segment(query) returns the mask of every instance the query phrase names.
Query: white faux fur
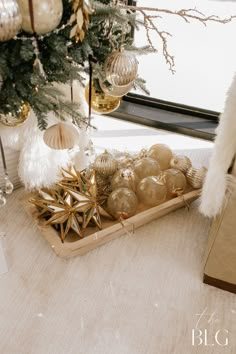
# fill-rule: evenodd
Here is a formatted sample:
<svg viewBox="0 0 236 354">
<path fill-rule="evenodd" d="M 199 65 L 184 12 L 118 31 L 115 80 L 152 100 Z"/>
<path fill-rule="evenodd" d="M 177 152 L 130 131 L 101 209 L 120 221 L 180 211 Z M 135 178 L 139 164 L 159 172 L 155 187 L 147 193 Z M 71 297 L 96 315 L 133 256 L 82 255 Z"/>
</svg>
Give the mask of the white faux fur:
<svg viewBox="0 0 236 354">
<path fill-rule="evenodd" d="M 36 116 L 32 111 L 30 116 L 24 124 L 17 128 L 1 127 L 0 131 L 4 145 L 13 149 L 20 150 L 19 175 L 26 188 L 30 190 L 35 189 L 39 189 L 44 187 L 49 188 L 58 181 L 61 167 L 66 168 L 73 158 L 76 160 L 76 167 L 80 170 L 86 168 L 87 160 L 85 154 L 85 144 L 88 139 L 86 130 L 81 128 L 80 135 L 80 139 L 74 153 L 67 150 L 54 150 L 49 148 L 43 141 L 43 132 L 38 129 Z M 77 85 L 74 96 L 74 100 L 81 103 L 83 102 L 81 86 Z M 52 113 L 48 115 L 48 127 L 58 122 L 58 120 Z M 68 85 L 64 85 L 63 90 L 68 99 L 70 88 Z"/>
<path fill-rule="evenodd" d="M 208 171 L 204 184 L 201 199 L 200 210 L 205 216 L 214 217 L 221 211 L 224 205 L 229 184 L 235 183 L 235 179 L 227 174 L 228 170 L 236 154 L 236 75 L 235 75 L 227 94 L 224 110 L 220 117 L 220 122 L 216 132 L 217 132 L 217 136 L 215 140 L 215 144 Z"/>
</svg>

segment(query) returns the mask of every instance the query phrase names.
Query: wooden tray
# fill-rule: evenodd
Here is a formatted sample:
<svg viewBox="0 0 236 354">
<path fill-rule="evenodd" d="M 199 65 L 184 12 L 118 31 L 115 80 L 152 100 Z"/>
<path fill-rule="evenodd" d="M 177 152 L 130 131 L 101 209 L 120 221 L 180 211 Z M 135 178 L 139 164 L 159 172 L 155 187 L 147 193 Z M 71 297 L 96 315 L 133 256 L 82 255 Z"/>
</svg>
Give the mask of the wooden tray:
<svg viewBox="0 0 236 354">
<path fill-rule="evenodd" d="M 85 237 L 81 239 L 71 230 L 63 244 L 57 232 L 51 225 L 46 225 L 46 220 L 40 216 L 38 209 L 32 204 L 27 201 L 33 195 L 29 195 L 22 200 L 24 207 L 28 214 L 32 216 L 43 236 L 47 241 L 55 252 L 60 257 L 67 258 L 78 255 L 82 255 L 97 247 L 102 245 L 128 232 L 131 232 L 137 228 L 151 221 L 159 218 L 167 214 L 192 202 L 200 196 L 201 190 L 194 190 L 184 194 L 184 200 L 183 196 L 172 199 L 158 206 L 139 211 L 136 215 L 122 222 L 103 219 L 103 230 L 98 230 L 94 227 L 88 227 L 85 231 Z"/>
</svg>

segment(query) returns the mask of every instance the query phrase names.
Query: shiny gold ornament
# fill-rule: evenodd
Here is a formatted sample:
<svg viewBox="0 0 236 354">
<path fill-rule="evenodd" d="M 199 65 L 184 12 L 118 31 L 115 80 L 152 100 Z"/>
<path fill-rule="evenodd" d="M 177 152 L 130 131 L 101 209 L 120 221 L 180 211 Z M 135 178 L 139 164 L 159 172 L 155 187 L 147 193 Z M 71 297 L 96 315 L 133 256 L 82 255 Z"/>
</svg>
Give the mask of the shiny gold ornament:
<svg viewBox="0 0 236 354">
<path fill-rule="evenodd" d="M 104 69 L 106 80 L 110 83 L 115 86 L 126 86 L 132 83 L 136 79 L 138 71 L 138 62 L 135 56 L 131 53 L 121 48 L 121 49 L 113 52 L 108 56 L 106 60 L 104 65 Z"/>
<path fill-rule="evenodd" d="M 168 197 L 175 197 L 180 194 L 183 194 L 186 189 L 187 183 L 186 178 L 183 173 L 179 170 L 175 169 L 169 169 L 167 170 L 162 172 L 160 176 L 161 179 L 165 184 L 167 188 L 167 193 Z"/>
<path fill-rule="evenodd" d="M 191 160 L 186 156 L 182 155 L 174 155 L 170 162 L 170 167 L 176 169 L 180 170 L 181 172 L 186 173 L 188 169 L 192 166 Z"/>
<path fill-rule="evenodd" d="M 167 189 L 163 181 L 158 177 L 153 176 L 149 176 L 141 180 L 137 188 L 137 195 L 140 202 L 147 206 L 152 207 L 156 206 L 162 203 L 166 200 L 167 194 Z"/>
<path fill-rule="evenodd" d="M 22 17 L 19 6 L 16 0 L 0 0 L 0 41 L 6 41 L 11 39 L 17 34 L 21 27 L 22 21 Z"/>
<path fill-rule="evenodd" d="M 109 152 L 105 150 L 102 154 L 98 155 L 95 160 L 93 165 L 96 172 L 105 176 L 112 176 L 116 171 L 118 166 L 118 162 L 117 161 Z"/>
<path fill-rule="evenodd" d="M 11 127 L 15 127 L 20 125 L 26 121 L 29 115 L 30 111 L 30 105 L 27 103 L 23 103 L 18 112 L 17 113 L 17 117 L 14 116 L 10 113 L 6 115 L 0 115 L 0 123 L 7 126 Z"/>
<path fill-rule="evenodd" d="M 197 189 L 202 188 L 205 177 L 207 172 L 207 168 L 203 167 L 199 168 L 199 169 L 192 167 L 190 167 L 187 172 L 186 174 L 187 182 L 195 189 Z"/>
<path fill-rule="evenodd" d="M 142 179 L 148 176 L 158 176 L 160 173 L 160 167 L 159 163 L 155 160 L 149 157 L 145 157 L 135 162 L 133 167 L 134 171 L 138 176 L 141 180 Z"/>
<path fill-rule="evenodd" d="M 74 147 L 79 141 L 79 133 L 75 126 L 71 123 L 60 122 L 48 128 L 44 133 L 44 134 L 43 138 L 46 145 L 53 149 L 69 149 Z"/>
<path fill-rule="evenodd" d="M 63 12 L 63 5 L 62 0 L 32 0 L 33 5 L 34 25 L 37 34 L 44 34 L 52 31 L 57 28 L 61 20 Z M 31 22 L 29 4 L 29 0 L 18 0 L 22 15 L 23 18 L 22 27 L 23 30 L 29 33 L 33 33 L 33 28 L 32 30 Z"/>
<path fill-rule="evenodd" d="M 133 82 L 132 82 L 127 85 L 123 86 L 116 86 L 114 85 L 106 86 L 100 79 L 99 83 L 101 88 L 104 93 L 109 95 L 112 96 L 117 97 L 121 97 L 127 94 L 133 87 Z"/>
<path fill-rule="evenodd" d="M 120 98 L 114 97 L 113 97 L 102 92 L 100 92 L 96 91 L 94 85 L 92 85 L 92 94 L 91 107 L 94 112 L 101 114 L 108 114 L 114 111 L 119 108 L 120 102 Z M 89 84 L 87 84 L 85 90 L 85 98 L 87 103 L 89 104 Z"/>
<path fill-rule="evenodd" d="M 71 30 L 70 37 L 71 38 L 75 37 L 76 41 L 76 42 L 81 41 L 82 42 L 84 38 L 86 30 L 88 29 L 89 23 L 89 15 L 93 13 L 93 9 L 92 8 L 89 0 L 71 0 L 73 4 L 72 8 L 74 12 L 71 17 L 70 20 L 71 24 L 75 24 L 74 25 Z"/>
<path fill-rule="evenodd" d="M 139 178 L 137 175 L 132 169 L 128 168 L 124 168 L 119 170 L 113 175 L 111 182 L 111 187 L 113 191 L 118 188 L 125 187 L 123 188 L 127 188 L 135 192 L 138 184 L 139 182 Z"/>
<path fill-rule="evenodd" d="M 168 169 L 170 166 L 170 162 L 173 156 L 173 154 L 171 150 L 167 145 L 163 144 L 155 144 L 150 148 L 148 152 L 148 156 L 154 159 L 159 162 L 160 166 L 160 167 L 162 171 Z"/>
<path fill-rule="evenodd" d="M 107 205 L 109 213 L 116 219 L 126 219 L 134 215 L 137 209 L 138 205 L 138 200 L 134 192 L 131 190 L 127 188 L 119 188 L 115 190 L 109 195 L 107 202 Z"/>
</svg>

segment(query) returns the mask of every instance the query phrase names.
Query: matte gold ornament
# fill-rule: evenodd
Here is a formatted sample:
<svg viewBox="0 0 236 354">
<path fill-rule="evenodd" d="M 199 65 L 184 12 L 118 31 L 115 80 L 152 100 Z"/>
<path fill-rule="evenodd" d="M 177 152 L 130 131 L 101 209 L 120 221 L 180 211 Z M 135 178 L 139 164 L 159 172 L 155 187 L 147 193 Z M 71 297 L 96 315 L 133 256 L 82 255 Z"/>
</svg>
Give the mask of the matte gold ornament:
<svg viewBox="0 0 236 354">
<path fill-rule="evenodd" d="M 192 167 L 190 167 L 187 172 L 186 174 L 187 182 L 195 189 L 197 189 L 202 188 L 205 177 L 207 172 L 207 168 L 203 167 L 199 168 L 199 169 Z"/>
<path fill-rule="evenodd" d="M 104 93 L 109 95 L 112 96 L 117 97 L 121 97 L 127 94 L 133 87 L 133 82 L 132 82 L 127 85 L 123 86 L 116 86 L 114 85 L 106 86 L 100 79 L 99 83 L 101 88 Z"/>
<path fill-rule="evenodd" d="M 150 148 L 148 152 L 148 156 L 154 159 L 159 162 L 161 170 L 165 170 L 169 168 L 170 166 L 170 162 L 173 156 L 173 154 L 171 150 L 167 145 L 163 144 L 155 144 Z"/>
<path fill-rule="evenodd" d="M 68 149 L 73 148 L 79 141 L 79 133 L 75 126 L 71 123 L 60 122 L 48 128 L 44 133 L 44 134 L 43 138 L 46 145 L 53 149 L 59 149 L 57 150 Z"/>
<path fill-rule="evenodd" d="M 15 127 L 20 125 L 24 123 L 27 119 L 29 115 L 30 111 L 30 105 L 27 103 L 22 103 L 22 105 L 18 111 L 16 117 L 14 116 L 10 113 L 6 115 L 0 115 L 0 123 L 7 126 L 11 127 Z"/>
<path fill-rule="evenodd" d="M 135 192 L 138 184 L 139 182 L 139 178 L 135 172 L 132 169 L 128 168 L 124 168 L 119 170 L 113 175 L 111 182 L 111 186 L 112 190 L 114 190 L 122 187 L 127 188 Z"/>
<path fill-rule="evenodd" d="M 141 180 L 142 179 L 148 176 L 157 176 L 159 175 L 161 171 L 159 163 L 155 160 L 149 157 L 146 157 L 139 160 L 134 163 L 134 171 L 138 176 Z"/>
<path fill-rule="evenodd" d="M 63 12 L 63 5 L 62 0 L 32 0 L 33 6 L 34 26 L 37 34 L 45 34 L 52 31 L 57 28 L 61 20 Z M 29 0 L 18 0 L 23 18 L 22 27 L 23 30 L 29 33 L 33 33 L 33 28 L 32 30 L 31 22 L 29 6 Z"/>
<path fill-rule="evenodd" d="M 22 17 L 19 6 L 16 0 L 0 0 L 0 41 L 6 41 L 11 39 L 17 34 L 21 27 L 22 21 Z"/>
<path fill-rule="evenodd" d="M 105 176 L 112 176 L 116 171 L 118 166 L 118 162 L 117 161 L 109 152 L 105 150 L 102 154 L 98 155 L 95 160 L 93 165 L 96 172 Z"/>
<path fill-rule="evenodd" d="M 163 181 L 158 177 L 153 176 L 149 176 L 141 180 L 137 188 L 137 195 L 140 202 L 147 206 L 152 207 L 156 206 L 162 203 L 166 200 L 167 196 L 167 188 Z"/>
<path fill-rule="evenodd" d="M 108 114 L 116 110 L 120 105 L 120 97 L 115 97 L 108 95 L 103 92 L 100 92 L 96 91 L 94 85 L 92 85 L 92 94 L 91 107 L 94 112 L 101 114 Z M 87 84 L 85 90 L 85 98 L 87 103 L 89 104 L 89 84 Z"/>
<path fill-rule="evenodd" d="M 187 183 L 186 178 L 183 173 L 179 170 L 175 169 L 169 169 L 161 173 L 160 177 L 161 179 L 165 184 L 167 188 L 167 191 L 168 197 L 175 197 L 180 194 L 183 194 L 186 189 Z"/>
<path fill-rule="evenodd" d="M 135 56 L 131 53 L 121 48 L 121 49 L 113 52 L 108 56 L 106 60 L 104 65 L 104 69 L 106 80 L 115 86 L 126 86 L 132 83 L 136 79 L 138 71 L 138 62 Z"/>
<path fill-rule="evenodd" d="M 138 205 L 138 200 L 134 192 L 131 190 L 127 188 L 119 188 L 115 190 L 109 195 L 107 202 L 107 205 L 109 213 L 116 219 L 126 219 L 134 215 L 136 212 Z"/>
<path fill-rule="evenodd" d="M 82 42 L 84 38 L 85 34 L 85 32 L 88 28 L 89 24 L 89 15 L 93 13 L 93 9 L 92 8 L 89 0 L 70 0 L 73 4 L 72 9 L 73 7 L 74 14 L 71 15 L 70 21 L 72 24 L 75 23 L 71 30 L 70 36 L 71 38 L 75 37 L 76 41 L 76 42 L 81 41 Z"/>
<path fill-rule="evenodd" d="M 187 156 L 181 155 L 174 155 L 170 162 L 170 167 L 176 169 L 180 170 L 181 172 L 186 173 L 188 169 L 192 166 L 192 162 L 191 161 Z"/>
</svg>

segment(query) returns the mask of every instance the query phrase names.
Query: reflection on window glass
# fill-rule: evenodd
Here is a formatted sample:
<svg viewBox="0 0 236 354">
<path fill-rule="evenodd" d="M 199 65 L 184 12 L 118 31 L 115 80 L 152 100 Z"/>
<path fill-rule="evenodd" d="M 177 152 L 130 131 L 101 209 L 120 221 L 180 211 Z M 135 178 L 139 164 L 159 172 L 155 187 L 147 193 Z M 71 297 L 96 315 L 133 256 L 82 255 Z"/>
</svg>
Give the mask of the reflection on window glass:
<svg viewBox="0 0 236 354">
<path fill-rule="evenodd" d="M 158 53 L 148 55 L 139 57 L 139 75 L 147 80 L 147 86 L 149 89 L 152 97 L 217 111 L 222 111 L 224 106 L 225 95 L 232 79 L 236 66 L 236 48 L 235 41 L 236 19 L 228 24 L 212 23 L 208 23 L 207 27 L 200 23 L 194 20 L 188 24 L 183 20 L 171 15 L 162 15 L 162 19 L 158 18 L 155 22 L 160 30 L 164 30 L 171 33 L 173 36 L 168 38 L 168 45 L 170 53 L 174 55 L 175 59 L 175 69 L 176 71 L 174 75 L 170 72 L 162 54 L 162 48 L 160 40 L 153 32 L 152 39 L 158 49 Z M 137 6 L 144 6 L 164 8 L 174 10 L 195 8 L 207 15 L 214 14 L 224 18 L 232 15 L 236 15 L 236 2 L 223 0 L 138 0 Z M 137 45 L 142 45 L 148 43 L 144 29 L 135 33 L 135 41 Z"/>
</svg>

